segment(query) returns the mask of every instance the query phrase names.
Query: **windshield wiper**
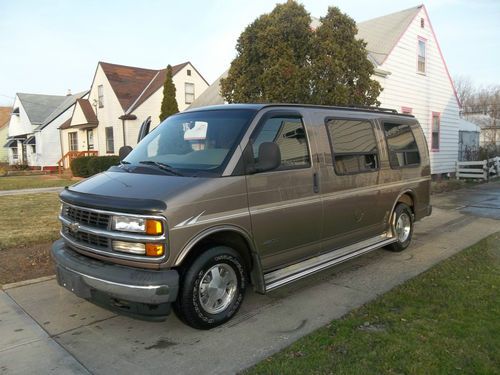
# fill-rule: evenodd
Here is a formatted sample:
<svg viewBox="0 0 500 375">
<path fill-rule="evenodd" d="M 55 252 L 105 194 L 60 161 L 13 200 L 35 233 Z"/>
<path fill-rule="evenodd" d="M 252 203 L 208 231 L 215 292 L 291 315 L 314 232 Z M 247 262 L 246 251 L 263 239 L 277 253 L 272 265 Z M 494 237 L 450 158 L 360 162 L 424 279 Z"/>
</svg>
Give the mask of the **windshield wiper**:
<svg viewBox="0 0 500 375">
<path fill-rule="evenodd" d="M 149 160 L 145 160 L 143 161 L 139 161 L 140 164 L 153 165 L 164 171 L 177 176 L 183 176 L 181 173 L 174 168 L 169 165 L 165 163 L 154 161 Z"/>
</svg>

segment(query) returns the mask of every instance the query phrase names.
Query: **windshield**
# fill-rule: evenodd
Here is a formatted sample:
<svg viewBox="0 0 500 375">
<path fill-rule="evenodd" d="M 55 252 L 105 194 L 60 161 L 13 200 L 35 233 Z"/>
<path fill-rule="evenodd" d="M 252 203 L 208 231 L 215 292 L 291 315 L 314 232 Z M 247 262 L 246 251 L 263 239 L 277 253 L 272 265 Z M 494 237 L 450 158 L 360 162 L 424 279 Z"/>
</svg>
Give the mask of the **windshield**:
<svg viewBox="0 0 500 375">
<path fill-rule="evenodd" d="M 162 168 L 165 172 L 172 171 L 184 175 L 220 175 L 232 152 L 239 142 L 243 133 L 255 114 L 255 110 L 213 110 L 179 114 L 168 118 L 143 139 L 131 153 L 124 159 L 124 163 L 138 165 Z"/>
</svg>

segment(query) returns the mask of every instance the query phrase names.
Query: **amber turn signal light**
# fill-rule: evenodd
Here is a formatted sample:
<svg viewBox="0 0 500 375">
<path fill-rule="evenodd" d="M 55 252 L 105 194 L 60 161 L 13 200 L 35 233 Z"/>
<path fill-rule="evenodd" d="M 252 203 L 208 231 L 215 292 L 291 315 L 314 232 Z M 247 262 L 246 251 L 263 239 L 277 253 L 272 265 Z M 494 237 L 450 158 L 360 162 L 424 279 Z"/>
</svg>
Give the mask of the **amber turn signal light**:
<svg viewBox="0 0 500 375">
<path fill-rule="evenodd" d="M 152 257 L 162 256 L 164 253 L 164 244 L 148 243 L 145 246 L 147 256 L 154 256 Z"/>
<path fill-rule="evenodd" d="M 146 234 L 153 235 L 158 235 L 163 233 L 163 225 L 161 221 L 152 219 L 147 219 L 145 225 L 146 223 Z"/>
</svg>

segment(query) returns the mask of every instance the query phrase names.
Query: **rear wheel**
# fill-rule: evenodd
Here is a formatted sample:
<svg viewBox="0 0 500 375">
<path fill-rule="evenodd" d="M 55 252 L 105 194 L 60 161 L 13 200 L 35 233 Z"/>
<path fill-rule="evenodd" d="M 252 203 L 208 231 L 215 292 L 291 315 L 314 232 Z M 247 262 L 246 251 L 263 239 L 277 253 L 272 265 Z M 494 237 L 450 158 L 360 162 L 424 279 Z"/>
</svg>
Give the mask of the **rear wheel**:
<svg viewBox="0 0 500 375">
<path fill-rule="evenodd" d="M 411 209 L 407 205 L 403 203 L 399 203 L 396 207 L 393 214 L 392 224 L 393 228 L 393 233 L 397 241 L 387 246 L 387 250 L 388 249 L 395 252 L 399 252 L 404 250 L 410 245 L 413 233 L 413 217 Z"/>
<path fill-rule="evenodd" d="M 209 249 L 201 254 L 181 275 L 181 283 L 178 297 L 174 305 L 174 310 L 181 320 L 193 327 L 199 329 L 210 329 L 227 322 L 239 309 L 243 300 L 247 282 L 245 269 L 241 257 L 234 249 L 223 246 L 218 246 Z"/>
</svg>

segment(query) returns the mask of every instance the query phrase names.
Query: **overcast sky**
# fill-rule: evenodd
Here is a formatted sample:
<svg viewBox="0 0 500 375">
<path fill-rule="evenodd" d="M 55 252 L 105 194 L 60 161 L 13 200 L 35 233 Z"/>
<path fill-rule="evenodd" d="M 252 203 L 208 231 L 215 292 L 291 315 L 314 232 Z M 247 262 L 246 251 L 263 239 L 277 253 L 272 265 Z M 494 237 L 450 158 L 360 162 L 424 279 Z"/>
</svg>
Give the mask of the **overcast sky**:
<svg viewBox="0 0 500 375">
<path fill-rule="evenodd" d="M 191 1 L 131 0 L 109 1 L 90 0 L 80 1 L 54 0 L 0 0 L 0 105 L 10 105 L 16 92 L 55 94 L 65 95 L 68 89 L 78 92 L 89 88 L 98 61 L 156 69 L 190 60 L 211 84 L 228 66 L 235 55 L 235 43 L 241 31 L 259 15 L 271 11 L 276 2 L 267 0 L 209 0 Z M 477 84 L 500 84 L 500 0 L 429 0 L 425 4 L 451 74 L 468 76 Z M 358 22 L 418 5 L 418 0 L 302 0 L 311 15 L 319 17 L 325 15 L 328 5 L 336 5 Z"/>
</svg>

